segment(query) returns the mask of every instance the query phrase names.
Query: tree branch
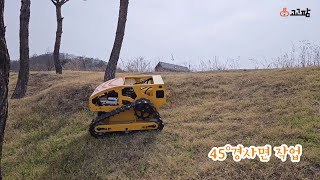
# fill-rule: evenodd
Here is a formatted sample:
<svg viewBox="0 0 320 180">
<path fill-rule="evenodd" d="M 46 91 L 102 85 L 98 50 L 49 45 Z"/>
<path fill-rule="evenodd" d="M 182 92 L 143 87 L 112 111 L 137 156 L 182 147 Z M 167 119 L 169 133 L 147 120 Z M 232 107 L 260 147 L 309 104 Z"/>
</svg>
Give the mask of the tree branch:
<svg viewBox="0 0 320 180">
<path fill-rule="evenodd" d="M 61 5 L 63 5 L 69 1 L 70 0 L 63 0 L 62 2 L 61 0 Z"/>
<path fill-rule="evenodd" d="M 57 4 L 58 3 L 53 0 L 50 1 L 56 6 Z"/>
</svg>

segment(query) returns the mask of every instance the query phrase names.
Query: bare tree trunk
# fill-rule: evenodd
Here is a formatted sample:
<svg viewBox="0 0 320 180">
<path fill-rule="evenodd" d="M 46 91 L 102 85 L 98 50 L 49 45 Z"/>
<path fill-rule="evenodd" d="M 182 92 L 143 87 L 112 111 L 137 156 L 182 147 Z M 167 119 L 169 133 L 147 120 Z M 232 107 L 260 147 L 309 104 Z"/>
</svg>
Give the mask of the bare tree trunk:
<svg viewBox="0 0 320 180">
<path fill-rule="evenodd" d="M 120 0 L 120 5 L 119 12 L 118 23 L 117 28 L 116 35 L 112 51 L 106 69 L 104 79 L 104 81 L 107 81 L 111 79 L 115 78 L 115 75 L 118 61 L 121 49 L 124 36 L 128 10 L 129 0 Z"/>
<path fill-rule="evenodd" d="M 63 18 L 61 13 L 61 9 L 62 5 L 58 4 L 56 4 L 56 13 L 57 25 L 56 38 L 55 43 L 54 50 L 53 54 L 55 67 L 56 71 L 56 74 L 62 74 L 62 68 L 60 60 L 60 48 L 61 44 L 62 30 L 62 26 Z"/>
<path fill-rule="evenodd" d="M 12 96 L 13 99 L 18 98 L 23 98 L 25 95 L 27 90 L 27 86 L 29 77 L 29 30 L 30 10 L 30 0 L 21 0 L 20 21 L 20 66 L 17 84 L 14 92 Z"/>
<path fill-rule="evenodd" d="M 7 48 L 5 37 L 4 15 L 4 0 L 0 0 L 0 179 L 2 179 L 1 167 L 2 151 L 2 147 L 4 138 L 4 134 L 8 113 L 8 89 L 9 79 L 10 61 L 9 54 Z"/>
</svg>

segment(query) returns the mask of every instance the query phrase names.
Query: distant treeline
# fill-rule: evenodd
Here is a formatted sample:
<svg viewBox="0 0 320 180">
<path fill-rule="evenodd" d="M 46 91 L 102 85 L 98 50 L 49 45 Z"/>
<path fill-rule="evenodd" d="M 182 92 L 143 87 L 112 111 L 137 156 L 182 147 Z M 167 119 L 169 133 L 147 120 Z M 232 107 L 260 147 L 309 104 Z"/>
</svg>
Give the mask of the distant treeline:
<svg viewBox="0 0 320 180">
<path fill-rule="evenodd" d="M 64 53 L 60 53 L 61 64 L 62 64 L 64 70 L 69 70 L 90 71 L 105 71 L 107 62 L 103 61 L 99 59 L 86 57 L 82 56 L 77 56 L 70 54 Z M 54 65 L 53 54 L 51 53 L 44 53 L 46 54 L 37 55 L 33 55 L 30 59 L 29 66 L 30 64 L 30 70 L 33 71 L 53 71 L 55 70 Z M 19 71 L 19 61 L 17 60 L 15 61 L 11 61 L 11 70 L 14 71 Z"/>
</svg>

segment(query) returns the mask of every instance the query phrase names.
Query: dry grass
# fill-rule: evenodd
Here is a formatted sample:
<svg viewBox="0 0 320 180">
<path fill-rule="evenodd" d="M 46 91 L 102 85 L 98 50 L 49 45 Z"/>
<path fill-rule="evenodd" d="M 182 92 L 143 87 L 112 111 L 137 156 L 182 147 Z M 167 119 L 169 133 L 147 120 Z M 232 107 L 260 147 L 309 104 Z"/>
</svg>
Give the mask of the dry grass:
<svg viewBox="0 0 320 180">
<path fill-rule="evenodd" d="M 102 80 L 103 74 L 91 72 L 67 72 L 61 76 L 52 73 L 33 72 L 30 77 L 30 84 L 27 97 L 21 100 L 10 100 L 10 108 L 5 140 L 3 159 L 3 164 L 5 179 L 223 179 L 228 178 L 241 179 L 245 178 L 264 179 L 320 179 L 320 68 L 309 68 L 307 69 L 273 70 L 242 72 L 163 74 L 168 90 L 168 104 L 160 111 L 166 125 L 162 132 L 140 132 L 127 135 L 117 135 L 101 140 L 90 137 L 87 128 L 91 120 L 96 115 L 88 111 L 87 100 L 92 91 Z M 213 146 L 223 146 L 228 143 L 233 145 L 242 144 L 247 146 L 271 144 L 272 146 L 284 144 L 293 145 L 300 143 L 304 148 L 301 163 L 282 162 L 273 156 L 270 162 L 262 163 L 257 160 L 244 160 L 238 163 L 232 161 L 231 156 L 225 162 L 214 162 L 206 156 Z M 12 94 L 17 75 L 12 73 L 10 85 Z"/>
</svg>

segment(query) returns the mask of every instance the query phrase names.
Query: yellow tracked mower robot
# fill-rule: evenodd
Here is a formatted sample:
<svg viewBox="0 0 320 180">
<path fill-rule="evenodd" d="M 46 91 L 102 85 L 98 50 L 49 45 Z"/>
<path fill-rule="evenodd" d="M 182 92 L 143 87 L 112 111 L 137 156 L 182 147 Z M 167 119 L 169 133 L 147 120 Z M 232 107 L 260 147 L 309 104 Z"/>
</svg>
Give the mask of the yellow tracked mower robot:
<svg viewBox="0 0 320 180">
<path fill-rule="evenodd" d="M 90 97 L 89 102 L 90 110 L 98 113 L 98 116 L 90 123 L 89 131 L 92 136 L 98 138 L 102 138 L 113 132 L 124 132 L 144 130 L 162 130 L 164 126 L 158 111 L 158 109 L 166 103 L 166 91 L 164 83 L 160 75 L 153 75 L 151 76 L 127 76 L 110 80 L 98 86 Z"/>
</svg>

